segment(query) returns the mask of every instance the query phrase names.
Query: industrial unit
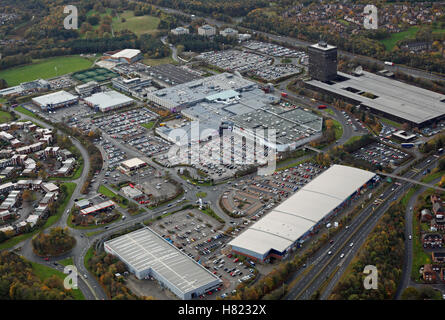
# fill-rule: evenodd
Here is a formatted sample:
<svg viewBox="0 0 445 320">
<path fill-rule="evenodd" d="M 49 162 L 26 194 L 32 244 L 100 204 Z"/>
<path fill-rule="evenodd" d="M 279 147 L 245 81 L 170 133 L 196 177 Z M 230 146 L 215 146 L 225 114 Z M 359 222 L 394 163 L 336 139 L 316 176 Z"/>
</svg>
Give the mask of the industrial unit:
<svg viewBox="0 0 445 320">
<path fill-rule="evenodd" d="M 211 290 L 215 289 L 222 284 L 221 280 L 182 252 L 166 239 L 162 237 L 148 227 L 143 228 L 111 240 L 105 242 L 104 247 L 105 251 L 110 254 L 119 258 L 138 279 L 143 279 L 151 276 L 175 294 L 181 299 L 186 300 L 195 298 Z"/>
<path fill-rule="evenodd" d="M 355 198 L 359 196 L 362 190 L 374 185 L 381 178 L 373 173 L 352 167 L 340 165 L 333 165 L 297 192 L 266 215 L 229 243 L 233 252 L 249 257 L 257 261 L 264 261 L 272 257 L 279 259 L 286 257 L 288 253 L 306 240 L 315 231 L 334 217 Z"/>
<path fill-rule="evenodd" d="M 120 164 L 119 169 L 122 173 L 127 174 L 131 173 L 133 171 L 146 166 L 147 164 L 146 162 L 141 160 L 138 158 L 134 158 L 124 161 Z"/>
<path fill-rule="evenodd" d="M 128 106 L 134 103 L 134 99 L 115 91 L 108 91 L 96 93 L 89 97 L 83 99 L 87 105 L 94 109 L 95 111 L 106 112 L 127 106 Z"/>
<path fill-rule="evenodd" d="M 112 61 L 114 62 L 133 63 L 142 59 L 143 57 L 142 53 L 140 50 L 136 49 L 125 49 L 121 50 L 104 53 L 102 60 Z"/>
<path fill-rule="evenodd" d="M 78 97 L 67 92 L 62 90 L 57 92 L 33 98 L 32 102 L 43 110 L 54 109 L 69 106 L 74 104 L 78 102 Z"/>
<path fill-rule="evenodd" d="M 80 214 L 82 215 L 86 215 L 104 211 L 105 210 L 109 210 L 115 207 L 115 203 L 113 201 L 109 200 L 92 206 L 80 210 Z"/>
</svg>

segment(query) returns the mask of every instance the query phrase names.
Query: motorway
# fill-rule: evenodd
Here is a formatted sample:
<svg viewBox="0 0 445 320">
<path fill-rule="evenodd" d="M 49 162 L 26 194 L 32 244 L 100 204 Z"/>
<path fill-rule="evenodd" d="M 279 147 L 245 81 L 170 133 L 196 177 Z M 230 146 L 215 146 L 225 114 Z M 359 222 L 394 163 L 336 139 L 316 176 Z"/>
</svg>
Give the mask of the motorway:
<svg viewBox="0 0 445 320">
<path fill-rule="evenodd" d="M 411 186 L 410 182 L 402 184 L 397 184 L 387 188 L 379 197 L 380 204 L 372 203 L 365 207 L 349 225 L 347 229 L 346 228 L 341 231 L 332 238 L 333 244 L 327 244 L 319 250 L 311 260 L 307 262 L 307 268 L 309 269 L 290 291 L 286 298 L 291 300 L 298 299 L 310 299 L 313 294 L 323 286 L 325 290 L 321 294 L 320 299 L 327 299 L 335 285 L 359 249 L 384 213 L 395 200 L 399 199 Z M 437 160 L 435 156 L 430 156 L 419 164 L 413 167 L 420 170 L 414 171 L 410 170 L 403 176 L 419 180 L 422 176 L 422 171 L 428 168 L 434 167 Z M 303 268 L 296 273 L 295 278 L 302 274 L 305 268 Z M 331 250 L 331 254 L 327 253 Z"/>
</svg>

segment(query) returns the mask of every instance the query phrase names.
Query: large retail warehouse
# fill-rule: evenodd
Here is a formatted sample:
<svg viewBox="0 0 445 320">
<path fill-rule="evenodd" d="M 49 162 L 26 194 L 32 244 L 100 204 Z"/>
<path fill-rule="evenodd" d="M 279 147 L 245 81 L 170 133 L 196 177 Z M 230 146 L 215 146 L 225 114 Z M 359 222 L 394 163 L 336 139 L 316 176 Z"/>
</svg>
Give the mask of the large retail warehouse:
<svg viewBox="0 0 445 320">
<path fill-rule="evenodd" d="M 149 276 L 153 277 L 179 297 L 181 299 L 193 299 L 207 292 L 216 288 L 222 284 L 221 280 L 199 264 L 179 250 L 148 227 L 143 228 L 111 240 L 104 243 L 104 248 L 106 252 L 119 258 L 138 279 L 143 279 Z"/>
<path fill-rule="evenodd" d="M 352 167 L 340 165 L 333 165 L 269 213 L 229 243 L 233 251 L 257 261 L 264 261 L 271 257 L 281 259 L 291 250 L 311 235 L 311 233 L 334 217 L 355 198 L 359 196 L 361 191 L 377 182 L 380 178 L 374 173 Z"/>
</svg>

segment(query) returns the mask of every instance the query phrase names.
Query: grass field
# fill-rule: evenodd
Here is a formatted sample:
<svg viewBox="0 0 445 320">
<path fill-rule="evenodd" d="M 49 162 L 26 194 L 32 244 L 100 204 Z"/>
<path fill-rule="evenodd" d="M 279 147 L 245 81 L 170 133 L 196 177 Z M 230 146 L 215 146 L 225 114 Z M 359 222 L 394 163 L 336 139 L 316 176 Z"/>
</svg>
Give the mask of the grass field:
<svg viewBox="0 0 445 320">
<path fill-rule="evenodd" d="M 163 64 L 175 64 L 175 61 L 169 56 L 170 57 L 166 57 L 158 59 L 144 59 L 143 62 L 148 65 L 151 66 L 155 66 Z"/>
<path fill-rule="evenodd" d="M 40 60 L 38 60 L 29 65 L 4 70 L 0 72 L 0 77 L 6 80 L 9 86 L 14 86 L 24 82 L 30 81 L 42 78 L 45 79 L 54 77 L 77 71 L 89 68 L 92 64 L 91 60 L 77 56 L 66 56 L 64 57 L 57 57 Z"/>
<path fill-rule="evenodd" d="M 103 185 L 100 185 L 98 192 L 102 194 L 111 199 L 115 197 L 116 197 L 120 200 L 119 201 L 118 205 L 122 207 L 122 208 L 126 208 L 129 206 L 122 203 L 122 202 L 125 198 L 121 196 L 118 194 L 116 194 L 109 189 Z"/>
<path fill-rule="evenodd" d="M 332 120 L 334 124 L 335 135 L 335 139 L 337 140 L 341 138 L 343 134 L 343 128 L 341 124 L 336 120 L 332 119 Z"/>
<path fill-rule="evenodd" d="M 56 214 L 50 217 L 49 217 L 44 226 L 44 230 L 56 222 L 60 219 L 77 185 L 75 184 L 77 183 L 67 182 L 69 183 L 65 183 L 61 184 L 67 186 L 67 196 L 64 200 L 62 204 L 57 208 L 57 210 Z"/>
<path fill-rule="evenodd" d="M 394 47 L 398 41 L 411 38 L 415 38 L 416 33 L 419 31 L 419 27 L 415 26 L 409 28 L 405 31 L 400 32 L 391 34 L 391 36 L 387 38 L 380 41 L 385 47 L 386 51 L 391 51 Z M 445 29 L 433 29 L 433 34 L 438 34 L 445 33 Z"/>
<path fill-rule="evenodd" d="M 21 106 L 19 106 L 14 109 L 14 110 L 21 113 L 25 115 L 27 115 L 31 117 L 37 118 L 35 114 L 32 112 L 28 110 Z"/>
<path fill-rule="evenodd" d="M 413 244 L 413 257 L 411 275 L 412 280 L 418 281 L 419 277 L 419 268 L 425 264 L 431 264 L 431 254 L 427 253 L 423 250 L 423 247 L 421 242 L 419 230 L 420 226 L 420 222 L 414 215 L 413 220 L 413 234 L 412 238 Z"/>
<path fill-rule="evenodd" d="M 361 139 L 361 136 L 354 136 L 352 137 L 345 142 L 345 145 L 350 144 L 356 141 Z"/>
<path fill-rule="evenodd" d="M 133 11 L 126 11 L 118 17 L 113 19 L 112 27 L 114 31 L 119 31 L 127 29 L 138 35 L 154 33 L 156 31 L 160 21 L 158 17 L 144 15 L 135 17 Z M 121 21 L 121 18 L 125 18 L 126 21 L 124 22 Z"/>
<path fill-rule="evenodd" d="M 7 112 L 3 111 L 0 111 L 0 123 L 3 123 L 8 122 L 12 120 L 12 116 Z"/>
<path fill-rule="evenodd" d="M 151 129 L 153 126 L 155 122 L 154 121 L 150 121 L 150 122 L 142 124 L 141 125 L 147 129 Z"/>
<path fill-rule="evenodd" d="M 69 258 L 67 258 L 59 261 L 59 263 L 65 266 L 70 265 L 74 265 L 73 258 L 71 257 Z"/>
<path fill-rule="evenodd" d="M 55 275 L 63 281 L 65 278 L 66 276 L 67 275 L 59 271 L 40 264 L 34 262 L 30 262 L 32 265 L 33 273 L 43 281 L 52 276 Z M 85 300 L 85 298 L 83 294 L 80 290 L 72 290 L 71 294 L 74 299 L 77 300 Z"/>
<path fill-rule="evenodd" d="M 197 198 L 204 198 L 208 195 L 207 194 L 206 192 L 199 192 L 197 193 L 196 194 Z"/>
<path fill-rule="evenodd" d="M 379 121 L 380 119 L 381 123 L 397 128 L 401 128 L 402 126 L 401 124 L 392 120 L 386 118 L 380 117 L 379 116 Z"/>
<path fill-rule="evenodd" d="M 94 253 L 94 246 L 91 246 L 88 250 L 86 254 L 85 255 L 84 261 L 84 265 L 87 270 L 90 270 L 88 266 L 88 261 L 93 257 Z"/>
</svg>

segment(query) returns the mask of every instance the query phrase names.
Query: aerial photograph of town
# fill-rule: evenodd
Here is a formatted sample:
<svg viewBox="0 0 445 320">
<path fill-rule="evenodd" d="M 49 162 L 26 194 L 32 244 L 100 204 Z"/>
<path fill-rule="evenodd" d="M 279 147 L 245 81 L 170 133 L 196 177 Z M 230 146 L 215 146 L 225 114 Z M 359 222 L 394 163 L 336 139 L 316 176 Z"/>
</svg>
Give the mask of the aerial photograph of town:
<svg viewBox="0 0 445 320">
<path fill-rule="evenodd" d="M 256 318 L 278 319 L 278 308 L 286 299 L 299 308 L 314 301 L 377 300 L 382 304 L 399 300 L 445 300 L 445 1 L 305 0 L 0 0 L 0 301 L 7 309 L 12 301 L 48 300 L 54 304 L 76 299 L 80 309 L 91 301 L 113 306 L 112 300 L 135 300 L 142 308 L 159 306 L 167 319 L 210 318 L 250 315 Z"/>
</svg>

